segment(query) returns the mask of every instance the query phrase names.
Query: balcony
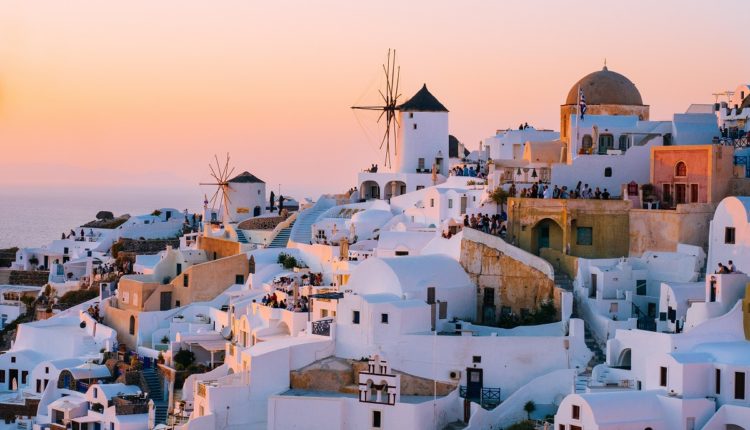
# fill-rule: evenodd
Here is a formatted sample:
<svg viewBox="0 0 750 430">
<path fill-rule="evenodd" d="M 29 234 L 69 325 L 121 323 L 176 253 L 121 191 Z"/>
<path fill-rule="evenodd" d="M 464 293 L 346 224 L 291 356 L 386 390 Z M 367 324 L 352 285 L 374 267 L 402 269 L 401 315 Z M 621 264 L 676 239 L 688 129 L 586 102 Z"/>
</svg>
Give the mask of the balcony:
<svg viewBox="0 0 750 430">
<path fill-rule="evenodd" d="M 489 410 L 493 409 L 501 403 L 501 388 L 494 388 L 482 387 L 478 397 L 467 397 L 468 391 L 466 386 L 459 386 L 459 396 L 462 398 L 467 399 L 473 402 L 480 404 L 482 408 Z"/>
</svg>

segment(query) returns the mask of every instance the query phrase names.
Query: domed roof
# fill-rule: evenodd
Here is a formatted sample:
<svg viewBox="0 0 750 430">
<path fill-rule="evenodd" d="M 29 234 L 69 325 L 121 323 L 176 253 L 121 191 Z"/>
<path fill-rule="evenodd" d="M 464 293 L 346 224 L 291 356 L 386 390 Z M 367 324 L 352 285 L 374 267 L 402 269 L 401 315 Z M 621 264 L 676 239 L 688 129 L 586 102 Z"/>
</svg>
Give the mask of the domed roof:
<svg viewBox="0 0 750 430">
<path fill-rule="evenodd" d="M 567 96 L 566 104 L 573 105 L 577 104 L 578 100 L 578 88 L 583 89 L 586 103 L 590 105 L 608 104 L 615 105 L 643 105 L 642 97 L 636 86 L 626 77 L 618 73 L 608 70 L 606 66 L 602 70 L 591 73 L 585 76 L 572 86 Z"/>
</svg>

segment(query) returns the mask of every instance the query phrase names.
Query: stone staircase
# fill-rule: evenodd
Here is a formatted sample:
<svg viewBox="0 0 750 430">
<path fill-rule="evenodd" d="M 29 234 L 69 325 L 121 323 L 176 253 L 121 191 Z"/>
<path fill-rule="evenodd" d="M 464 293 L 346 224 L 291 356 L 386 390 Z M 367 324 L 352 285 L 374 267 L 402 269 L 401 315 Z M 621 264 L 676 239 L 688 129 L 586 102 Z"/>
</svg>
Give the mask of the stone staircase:
<svg viewBox="0 0 750 430">
<path fill-rule="evenodd" d="M 149 390 L 149 397 L 154 400 L 155 420 L 155 424 L 166 423 L 168 415 L 168 407 L 167 403 L 164 399 L 163 401 L 164 395 L 162 388 L 161 378 L 153 368 L 147 368 L 142 371 L 143 376 Z"/>
<path fill-rule="evenodd" d="M 239 243 L 248 244 L 249 242 L 243 231 L 239 229 L 235 229 L 236 232 L 238 240 Z"/>
<path fill-rule="evenodd" d="M 296 220 L 291 223 L 289 227 L 284 228 L 279 231 L 272 241 L 268 246 L 268 248 L 286 248 L 291 235 L 292 228 L 296 222 Z"/>
<path fill-rule="evenodd" d="M 300 212 L 295 222 L 295 225 L 291 232 L 291 240 L 298 243 L 309 244 L 312 239 L 312 226 L 318 218 L 321 215 L 336 204 L 334 199 L 321 197 L 312 207 Z"/>
</svg>

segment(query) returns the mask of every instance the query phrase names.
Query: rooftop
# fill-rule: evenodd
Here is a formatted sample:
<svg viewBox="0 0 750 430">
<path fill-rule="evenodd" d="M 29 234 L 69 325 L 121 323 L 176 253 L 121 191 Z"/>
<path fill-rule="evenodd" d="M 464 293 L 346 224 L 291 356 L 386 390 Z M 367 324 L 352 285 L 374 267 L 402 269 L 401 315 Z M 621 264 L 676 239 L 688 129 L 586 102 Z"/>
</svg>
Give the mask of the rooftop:
<svg viewBox="0 0 750 430">
<path fill-rule="evenodd" d="M 423 86 L 414 96 L 404 103 L 397 107 L 401 111 L 433 112 L 448 112 L 448 109 L 430 93 L 425 84 Z"/>
</svg>

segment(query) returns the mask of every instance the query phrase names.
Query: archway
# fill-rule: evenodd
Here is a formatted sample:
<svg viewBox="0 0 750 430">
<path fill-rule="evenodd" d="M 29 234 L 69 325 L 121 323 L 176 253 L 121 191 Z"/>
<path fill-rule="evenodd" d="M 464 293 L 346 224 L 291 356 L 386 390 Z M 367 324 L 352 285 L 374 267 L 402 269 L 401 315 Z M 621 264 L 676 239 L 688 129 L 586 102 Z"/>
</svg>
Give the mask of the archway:
<svg viewBox="0 0 750 430">
<path fill-rule="evenodd" d="M 618 368 L 627 369 L 631 369 L 631 348 L 627 348 L 622 351 L 621 352 L 618 360 L 617 365 Z"/>
<path fill-rule="evenodd" d="M 739 425 L 733 424 L 726 424 L 726 426 L 725 430 L 745 430 L 745 428 Z"/>
<path fill-rule="evenodd" d="M 129 321 L 129 333 L 130 335 L 134 335 L 135 333 L 135 317 L 131 315 Z"/>
<path fill-rule="evenodd" d="M 532 229 L 532 240 L 531 247 L 534 254 L 539 255 L 541 248 L 550 248 L 558 251 L 563 252 L 563 232 L 562 227 L 552 219 L 546 218 L 537 223 Z"/>
<path fill-rule="evenodd" d="M 380 187 L 377 182 L 369 180 L 363 182 L 360 187 L 360 198 L 364 200 L 379 199 L 381 194 L 380 191 Z"/>
<path fill-rule="evenodd" d="M 406 193 L 406 184 L 402 181 L 390 181 L 385 184 L 384 191 L 385 200 L 389 200 L 393 197 L 395 197 Z"/>
</svg>

